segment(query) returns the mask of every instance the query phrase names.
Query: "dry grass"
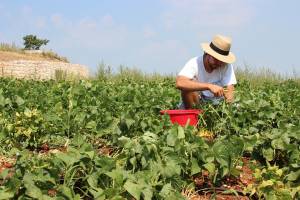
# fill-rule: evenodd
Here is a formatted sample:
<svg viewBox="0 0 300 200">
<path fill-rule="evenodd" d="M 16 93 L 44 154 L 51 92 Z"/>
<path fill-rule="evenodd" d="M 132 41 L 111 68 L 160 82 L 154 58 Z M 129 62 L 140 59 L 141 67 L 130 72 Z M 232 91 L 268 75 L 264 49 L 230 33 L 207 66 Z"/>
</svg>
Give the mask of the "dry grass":
<svg viewBox="0 0 300 200">
<path fill-rule="evenodd" d="M 109 65 L 108 65 L 103 62 L 102 61 L 99 65 L 98 63 L 98 69 L 96 73 L 94 78 L 100 80 L 118 80 L 131 79 L 139 81 L 141 80 L 156 81 L 161 81 L 167 79 L 171 79 L 175 81 L 175 76 L 171 74 L 167 75 L 163 75 L 158 73 L 146 73 L 139 69 L 134 67 L 129 67 L 122 65 L 121 64 L 117 70 L 113 70 L 113 68 Z"/>
<path fill-rule="evenodd" d="M 25 60 L 31 60 L 40 61 L 38 60 L 45 61 L 53 61 L 68 62 L 68 61 L 65 57 L 61 57 L 56 54 L 57 53 L 49 52 L 44 52 L 40 54 L 31 54 L 23 52 L 7 51 L 0 51 L 0 61 L 6 61 Z"/>
<path fill-rule="evenodd" d="M 263 67 L 258 70 L 252 69 L 249 67 L 245 66 L 244 68 L 239 68 L 235 70 L 236 75 L 238 80 L 246 80 L 254 86 L 258 86 L 264 84 L 265 82 L 277 84 L 283 82 L 287 80 L 293 80 L 298 83 L 300 83 L 300 76 L 295 71 L 292 75 L 282 74 L 273 71 L 269 68 L 265 68 Z"/>
<path fill-rule="evenodd" d="M 67 62 L 67 63 L 69 62 L 67 58 L 65 57 L 60 56 L 56 53 L 51 51 L 46 51 L 48 52 L 42 52 L 42 54 L 41 54 L 44 58 L 48 58 L 52 60 L 62 61 L 63 62 Z"/>
<path fill-rule="evenodd" d="M 0 43 L 0 50 L 2 51 L 17 52 L 21 53 L 25 51 L 15 45 L 14 43 L 10 44 L 4 43 Z"/>
<path fill-rule="evenodd" d="M 5 61 L 24 60 L 42 60 L 68 62 L 67 58 L 65 57 L 60 56 L 56 53 L 52 51 L 44 51 L 41 53 L 27 53 L 21 48 L 13 44 L 0 43 L 0 61 Z"/>
</svg>

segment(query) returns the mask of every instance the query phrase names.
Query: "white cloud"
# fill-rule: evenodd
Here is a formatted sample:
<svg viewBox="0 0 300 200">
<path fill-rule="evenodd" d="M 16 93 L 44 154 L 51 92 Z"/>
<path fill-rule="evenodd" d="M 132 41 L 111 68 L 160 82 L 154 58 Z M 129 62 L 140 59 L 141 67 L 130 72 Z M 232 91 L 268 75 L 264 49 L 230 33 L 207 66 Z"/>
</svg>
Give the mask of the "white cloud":
<svg viewBox="0 0 300 200">
<path fill-rule="evenodd" d="M 19 7 L 13 12 L 9 11 L 11 12 L 9 14 L 5 13 L 1 13 L 2 17 L 6 18 L 6 21 L 10 22 L 11 25 L 10 28 L 16 31 L 25 33 L 27 32 L 36 31 L 36 29 L 40 30 L 45 28 L 47 24 L 46 19 L 47 21 L 47 16 L 43 16 L 35 15 L 34 11 L 31 6 L 27 5 L 23 6 Z M 18 12 L 17 16 L 14 12 Z"/>
<path fill-rule="evenodd" d="M 37 17 L 35 21 L 35 25 L 36 27 L 42 29 L 40 28 L 45 28 L 46 26 L 46 21 L 45 17 Z"/>
<path fill-rule="evenodd" d="M 115 54 L 119 49 L 124 48 L 124 46 L 128 45 L 131 36 L 129 34 L 126 26 L 116 23 L 111 15 L 105 15 L 101 17 L 97 18 L 86 17 L 79 19 L 72 19 L 67 18 L 60 14 L 53 14 L 50 18 L 51 23 L 52 27 L 51 31 L 56 41 L 52 40 L 52 44 L 55 48 L 64 49 L 64 51 L 70 51 L 69 53 L 74 57 L 76 57 L 80 51 L 82 57 L 88 57 L 87 52 L 93 52 L 94 56 L 96 54 L 104 55 Z M 96 63 L 100 58 L 90 58 L 90 60 L 95 60 Z"/>
<path fill-rule="evenodd" d="M 79 19 L 78 26 L 84 28 L 91 30 L 96 29 L 98 25 L 97 22 L 92 19 L 86 18 L 84 18 L 80 20 Z"/>
<path fill-rule="evenodd" d="M 104 61 L 114 65 L 123 64 L 131 66 L 135 65 L 145 70 L 151 71 L 155 70 L 168 72 L 167 66 L 176 68 L 183 63 L 182 56 L 185 60 L 189 56 L 189 52 L 180 41 L 170 39 L 165 41 L 156 38 L 157 34 L 155 30 L 150 25 L 146 25 L 139 31 L 131 29 L 125 25 L 115 20 L 112 16 L 108 14 L 98 18 L 93 18 L 87 17 L 77 20 L 72 21 L 63 17 L 62 15 L 56 14 L 51 16 L 51 21 L 55 26 L 53 32 L 60 32 L 59 37 L 56 35 L 56 41 L 51 40 L 51 44 L 56 48 L 63 49 L 74 58 L 69 58 L 79 62 L 84 63 L 88 60 L 93 60 L 93 62 L 100 62 L 102 58 Z M 161 69 L 161 66 L 165 66 L 165 69 Z"/>
<path fill-rule="evenodd" d="M 146 71 L 151 71 L 153 70 L 161 72 L 168 73 L 174 72 L 182 67 L 186 61 L 185 59 L 190 58 L 190 53 L 188 49 L 180 41 L 174 40 L 167 40 L 165 41 L 159 41 L 151 42 L 142 46 L 142 47 L 138 53 L 137 60 L 140 66 L 150 68 Z"/>
<path fill-rule="evenodd" d="M 115 25 L 115 22 L 112 16 L 108 14 L 107 14 L 103 16 L 102 16 L 100 20 L 100 23 L 105 26 L 111 26 Z"/>
<path fill-rule="evenodd" d="M 63 25 L 62 15 L 60 14 L 54 14 L 50 16 L 50 20 L 55 26 L 59 26 Z"/>
<path fill-rule="evenodd" d="M 78 39 L 83 46 L 93 47 L 98 49 L 100 48 L 104 50 L 110 50 L 122 46 L 122 43 L 124 43 L 125 39 L 128 35 L 127 28 L 114 22 L 112 17 L 103 16 L 105 17 L 100 20 L 95 20 L 86 18 L 79 21 L 75 23 L 73 29 L 70 33 L 71 37 Z"/>
<path fill-rule="evenodd" d="M 193 30 L 198 28 L 202 29 L 206 27 L 235 28 L 239 28 L 251 20 L 254 14 L 253 8 L 245 1 L 235 0 L 163 0 L 170 6 L 162 15 L 163 20 L 166 28 L 171 29 L 179 28 L 194 27 Z"/>
<path fill-rule="evenodd" d="M 144 26 L 143 33 L 144 38 L 149 39 L 154 37 L 158 34 L 154 31 L 154 29 L 149 26 L 146 26 L 145 28 Z"/>
</svg>

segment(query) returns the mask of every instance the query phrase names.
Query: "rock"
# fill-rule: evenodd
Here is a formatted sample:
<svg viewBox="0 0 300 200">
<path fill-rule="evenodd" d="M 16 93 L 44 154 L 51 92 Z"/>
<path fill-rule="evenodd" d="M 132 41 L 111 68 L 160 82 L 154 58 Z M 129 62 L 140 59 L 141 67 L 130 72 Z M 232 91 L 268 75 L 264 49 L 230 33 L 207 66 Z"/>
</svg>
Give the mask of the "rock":
<svg viewBox="0 0 300 200">
<path fill-rule="evenodd" d="M 12 61 L 8 61 L 0 62 L 0 77 L 10 77 L 30 79 L 44 80 L 55 79 L 61 79 L 69 77 L 84 78 L 89 78 L 89 72 L 87 67 L 82 65 L 76 64 L 72 64 L 64 62 L 50 61 L 25 60 L 24 60 L 16 60 Z"/>
</svg>

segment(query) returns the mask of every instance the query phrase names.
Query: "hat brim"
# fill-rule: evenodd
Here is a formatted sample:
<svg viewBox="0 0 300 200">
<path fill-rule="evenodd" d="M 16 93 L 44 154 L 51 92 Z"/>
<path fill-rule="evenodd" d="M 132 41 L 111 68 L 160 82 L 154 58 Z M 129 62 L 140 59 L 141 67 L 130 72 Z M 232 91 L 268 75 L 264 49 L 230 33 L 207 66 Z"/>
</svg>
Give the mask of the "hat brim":
<svg viewBox="0 0 300 200">
<path fill-rule="evenodd" d="M 220 54 L 215 51 L 211 48 L 209 43 L 202 43 L 201 46 L 203 50 L 203 51 L 219 60 L 225 63 L 234 63 L 236 59 L 235 55 L 231 52 L 226 56 Z"/>
</svg>

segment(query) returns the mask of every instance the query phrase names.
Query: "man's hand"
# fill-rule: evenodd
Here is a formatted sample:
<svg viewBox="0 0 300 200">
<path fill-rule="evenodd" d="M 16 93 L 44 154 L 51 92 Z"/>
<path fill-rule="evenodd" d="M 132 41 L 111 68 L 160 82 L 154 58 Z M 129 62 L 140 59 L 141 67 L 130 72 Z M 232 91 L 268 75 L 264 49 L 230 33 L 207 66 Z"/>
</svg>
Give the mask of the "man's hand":
<svg viewBox="0 0 300 200">
<path fill-rule="evenodd" d="M 229 85 L 229 87 L 228 85 L 224 92 L 225 99 L 227 103 L 232 103 L 234 100 L 234 87 L 233 85 Z"/>
<path fill-rule="evenodd" d="M 217 86 L 219 85 L 209 84 L 209 89 L 214 95 L 215 96 L 219 96 L 217 97 L 224 96 L 224 92 L 223 87 Z"/>
</svg>

